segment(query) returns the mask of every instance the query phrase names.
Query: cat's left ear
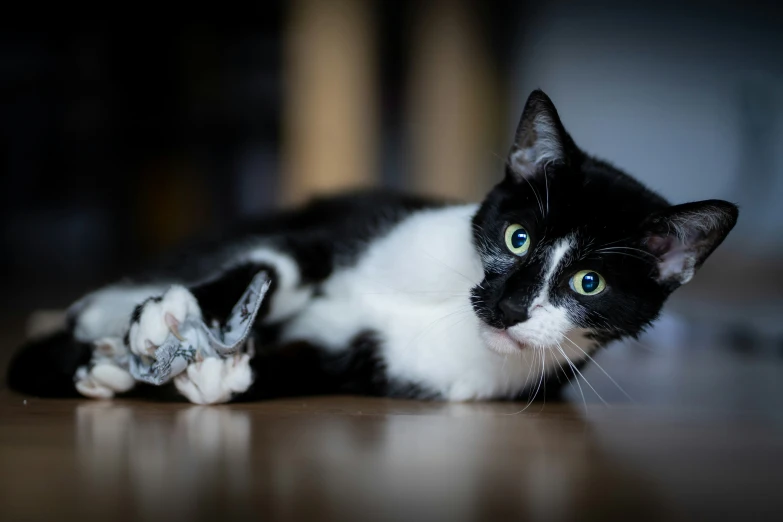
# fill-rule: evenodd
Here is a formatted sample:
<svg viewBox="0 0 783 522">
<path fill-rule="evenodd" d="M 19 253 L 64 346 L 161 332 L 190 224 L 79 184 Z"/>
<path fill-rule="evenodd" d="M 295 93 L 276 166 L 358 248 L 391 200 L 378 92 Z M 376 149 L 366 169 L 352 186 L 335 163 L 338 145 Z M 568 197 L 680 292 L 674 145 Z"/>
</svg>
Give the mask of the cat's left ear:
<svg viewBox="0 0 783 522">
<path fill-rule="evenodd" d="M 529 96 L 515 134 L 515 138 L 509 154 L 508 162 L 510 174 L 520 179 L 533 176 L 546 167 L 568 164 L 571 150 L 575 146 L 563 127 L 553 102 L 542 90 L 535 90 Z"/>
<path fill-rule="evenodd" d="M 642 247 L 657 258 L 658 271 L 656 278 L 659 283 L 673 289 L 690 281 L 696 272 L 710 255 L 723 241 L 735 225 L 738 217 L 738 209 L 736 205 L 722 200 L 706 200 L 673 206 L 652 215 L 643 223 L 642 234 Z"/>
</svg>

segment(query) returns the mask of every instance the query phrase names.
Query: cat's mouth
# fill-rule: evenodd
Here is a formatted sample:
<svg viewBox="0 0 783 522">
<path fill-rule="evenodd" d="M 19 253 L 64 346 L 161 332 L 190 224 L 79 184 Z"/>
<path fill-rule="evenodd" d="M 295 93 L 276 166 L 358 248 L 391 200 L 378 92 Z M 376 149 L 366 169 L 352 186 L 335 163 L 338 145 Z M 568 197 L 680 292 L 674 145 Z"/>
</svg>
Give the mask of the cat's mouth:
<svg viewBox="0 0 783 522">
<path fill-rule="evenodd" d="M 527 341 L 514 336 L 507 330 L 495 328 L 487 325 L 482 325 L 481 332 L 481 336 L 487 347 L 496 352 L 503 354 L 515 353 L 521 350 L 533 348 L 533 345 Z"/>
</svg>

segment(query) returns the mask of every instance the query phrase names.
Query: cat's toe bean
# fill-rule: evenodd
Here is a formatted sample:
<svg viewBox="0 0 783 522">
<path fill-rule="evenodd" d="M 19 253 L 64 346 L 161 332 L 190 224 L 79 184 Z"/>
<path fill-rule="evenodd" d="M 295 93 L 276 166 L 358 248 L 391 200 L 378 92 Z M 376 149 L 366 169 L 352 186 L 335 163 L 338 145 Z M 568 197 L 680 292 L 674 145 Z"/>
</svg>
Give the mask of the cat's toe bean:
<svg viewBox="0 0 783 522">
<path fill-rule="evenodd" d="M 132 375 L 125 370 L 117 366 L 110 364 L 97 364 L 92 368 L 91 373 L 92 378 L 99 384 L 119 393 L 125 392 L 133 388 L 135 381 Z"/>
<path fill-rule="evenodd" d="M 241 393 L 247 391 L 252 384 L 252 371 L 250 365 L 250 356 L 247 354 L 242 354 L 227 360 L 228 366 L 226 370 L 225 383 L 230 390 L 235 393 Z"/>
<path fill-rule="evenodd" d="M 252 374 L 249 363 L 250 358 L 246 353 L 242 355 L 226 359 L 212 358 L 207 358 L 201 362 L 190 365 L 187 370 L 175 378 L 175 386 L 190 401 L 197 404 L 216 404 L 228 402 L 235 393 L 241 393 L 247 390 L 252 383 Z"/>
<path fill-rule="evenodd" d="M 75 386 L 78 392 L 87 397 L 97 399 L 112 399 L 116 393 L 120 393 L 128 391 L 135 385 L 135 381 L 130 373 L 119 367 L 112 364 L 104 363 L 100 363 L 91 367 L 85 366 L 78 368 L 75 378 Z"/>
<path fill-rule="evenodd" d="M 178 391 L 192 403 L 197 404 L 204 404 L 201 393 L 192 380 L 188 376 L 186 372 L 175 377 L 174 383 Z"/>
<path fill-rule="evenodd" d="M 185 287 L 174 285 L 160 297 L 148 299 L 141 307 L 140 312 L 136 313 L 131 323 L 129 334 L 129 343 L 131 351 L 138 355 L 153 357 L 158 347 L 165 342 L 169 335 L 173 335 L 182 340 L 178 327 L 187 317 L 201 317 L 200 309 L 194 296 Z"/>
</svg>

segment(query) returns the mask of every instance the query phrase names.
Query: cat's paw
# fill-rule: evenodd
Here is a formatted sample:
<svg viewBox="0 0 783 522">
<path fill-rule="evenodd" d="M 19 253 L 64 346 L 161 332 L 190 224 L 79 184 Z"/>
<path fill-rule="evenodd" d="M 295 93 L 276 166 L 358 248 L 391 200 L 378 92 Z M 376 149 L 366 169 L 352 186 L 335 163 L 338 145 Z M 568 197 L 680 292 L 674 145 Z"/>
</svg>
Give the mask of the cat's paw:
<svg viewBox="0 0 783 522">
<path fill-rule="evenodd" d="M 228 402 L 236 394 L 245 392 L 253 384 L 253 377 L 250 365 L 250 355 L 245 353 L 224 359 L 210 357 L 189 366 L 186 371 L 180 374 L 174 379 L 175 385 L 181 394 L 193 403 L 198 404 L 215 404 Z"/>
<path fill-rule="evenodd" d="M 113 362 L 114 358 L 119 357 L 127 353 L 126 349 L 121 339 L 117 338 L 103 338 L 94 342 L 94 350 L 93 359 L 90 365 L 79 367 L 74 377 L 75 386 L 78 392 L 87 397 L 98 399 L 110 399 L 117 393 L 127 392 L 135 386 L 135 380 L 130 373 Z"/>
<path fill-rule="evenodd" d="M 188 317 L 201 319 L 201 311 L 196 299 L 187 289 L 179 285 L 173 285 L 161 296 L 149 299 L 142 303 L 132 315 L 128 338 L 129 348 L 136 355 L 154 357 L 155 351 L 167 338 L 172 333 L 181 339 L 177 326 Z"/>
</svg>

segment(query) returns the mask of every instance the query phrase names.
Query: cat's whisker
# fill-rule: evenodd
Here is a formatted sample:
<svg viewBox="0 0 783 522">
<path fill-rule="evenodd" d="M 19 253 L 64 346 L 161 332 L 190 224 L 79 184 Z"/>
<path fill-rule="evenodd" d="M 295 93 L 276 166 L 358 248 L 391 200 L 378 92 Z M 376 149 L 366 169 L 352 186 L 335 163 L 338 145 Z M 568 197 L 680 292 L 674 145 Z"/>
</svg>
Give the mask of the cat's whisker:
<svg viewBox="0 0 783 522">
<path fill-rule="evenodd" d="M 572 389 L 574 388 L 574 382 L 571 377 L 565 369 L 558 358 L 553 354 L 553 358 L 557 364 Z M 585 403 L 585 410 L 587 410 L 587 405 L 584 399 L 584 395 L 582 391 L 581 386 L 577 378 L 576 383 L 579 391 L 582 396 L 583 400 Z M 558 377 L 558 382 L 562 382 L 559 379 Z M 558 347 L 560 348 L 559 342 Z"/>
<path fill-rule="evenodd" d="M 542 358 L 541 377 L 539 383 L 539 390 L 542 384 L 546 385 L 545 384 L 546 370 L 546 356 L 547 350 L 543 347 L 541 348 L 542 354 Z M 544 402 L 546 398 L 546 395 L 544 395 Z M 538 394 L 538 389 L 536 395 Z"/>
<path fill-rule="evenodd" d="M 549 195 L 548 182 L 548 178 L 546 170 L 546 168 L 548 164 L 545 164 L 543 169 L 544 173 L 545 184 L 546 198 L 546 214 L 548 217 L 549 213 Z"/>
<path fill-rule="evenodd" d="M 631 238 L 628 236 L 621 239 L 602 244 L 598 247 L 599 249 L 612 245 L 626 241 Z"/>
<path fill-rule="evenodd" d="M 472 312 L 473 310 L 472 306 L 465 306 L 457 309 L 436 319 L 430 323 L 411 339 L 408 344 L 406 348 L 411 348 L 409 347 L 420 338 L 430 331 L 436 324 L 450 317 L 461 314 L 466 314 Z"/>
<path fill-rule="evenodd" d="M 578 378 L 575 373 L 575 378 L 579 391 L 584 403 L 585 413 L 589 412 L 585 396 L 582 388 Z M 564 357 L 571 368 L 575 371 L 575 368 L 565 353 L 565 352 L 558 341 L 558 349 Z M 570 378 L 569 381 L 570 383 Z"/>
<path fill-rule="evenodd" d="M 558 365 L 559 368 L 563 374 L 566 378 L 569 383 L 570 381 L 561 363 L 557 358 L 556 355 L 553 359 Z M 559 372 L 555 371 L 555 376 L 557 379 L 557 383 L 561 383 Z"/>
<path fill-rule="evenodd" d="M 542 385 L 545 380 L 545 376 L 546 370 L 545 372 L 546 362 L 546 352 L 543 347 L 539 349 L 541 356 L 541 376 L 540 376 L 537 388 L 533 396 L 533 400 L 534 402 L 536 397 L 537 397 Z"/>
<path fill-rule="evenodd" d="M 636 400 L 628 394 L 618 382 L 613 379 L 611 375 L 599 364 L 584 349 L 573 341 L 567 335 L 563 335 L 568 342 L 572 344 L 590 360 L 594 364 L 599 368 L 603 373 L 617 388 L 619 390 L 632 402 L 636 403 Z"/>
<path fill-rule="evenodd" d="M 625 250 L 629 250 L 637 252 L 651 257 L 657 260 L 657 256 L 647 251 L 640 249 L 632 247 L 614 246 L 616 247 L 611 247 L 594 250 L 594 252 L 599 253 L 608 251 Z"/>
<path fill-rule="evenodd" d="M 424 251 L 425 255 L 438 262 L 443 266 L 451 270 L 455 273 L 463 278 L 467 281 L 472 285 L 478 284 L 472 280 L 467 276 L 433 255 L 428 252 Z"/>
<path fill-rule="evenodd" d="M 621 255 L 629 257 L 643 261 L 647 261 L 648 260 L 642 257 L 624 252 L 606 251 L 600 252 L 600 254 L 610 255 Z M 599 253 L 597 252 L 592 252 L 595 253 Z"/>
<path fill-rule="evenodd" d="M 388 291 L 366 292 L 357 293 L 357 295 L 391 295 L 399 293 L 404 294 L 424 294 L 441 295 L 464 296 L 470 296 L 470 291 L 461 291 L 459 292 L 443 290 L 410 290 L 402 288 L 397 288 L 390 285 L 385 285 L 388 289 Z"/>
<path fill-rule="evenodd" d="M 603 404 L 609 406 L 609 405 L 597 391 L 589 382 L 579 369 L 575 366 L 571 360 L 565 352 L 566 351 L 562 351 L 563 356 L 564 356 L 571 367 L 585 382 L 596 395 L 601 400 Z"/>
<path fill-rule="evenodd" d="M 543 219 L 547 218 L 544 212 L 543 204 L 535 188 L 526 177 L 522 177 L 530 187 L 533 193 L 536 198 L 538 204 L 542 219 Z"/>
<path fill-rule="evenodd" d="M 633 342 L 641 348 L 647 351 L 655 353 L 655 349 L 641 342 L 637 339 L 632 337 L 628 337 L 627 339 L 623 339 Z"/>
<path fill-rule="evenodd" d="M 527 386 L 530 381 L 530 379 L 532 372 L 533 367 L 536 360 L 537 353 L 534 349 L 533 352 L 533 361 L 531 361 L 531 364 L 528 364 L 528 373 L 525 378 L 525 386 Z M 523 358 L 527 364 L 527 357 L 528 351 L 523 351 Z"/>
<path fill-rule="evenodd" d="M 541 357 L 541 366 L 542 372 L 536 389 L 532 396 L 533 397 L 529 397 L 528 402 L 525 407 L 518 411 L 514 413 L 507 415 L 517 415 L 522 413 L 528 409 L 532 405 L 536 398 L 540 389 L 541 384 L 543 380 L 545 369 L 545 363 L 544 359 L 543 350 L 536 347 L 534 350 L 534 354 L 536 358 L 533 365 L 530 366 L 530 368 L 537 365 L 536 361 L 539 354 Z"/>
</svg>

